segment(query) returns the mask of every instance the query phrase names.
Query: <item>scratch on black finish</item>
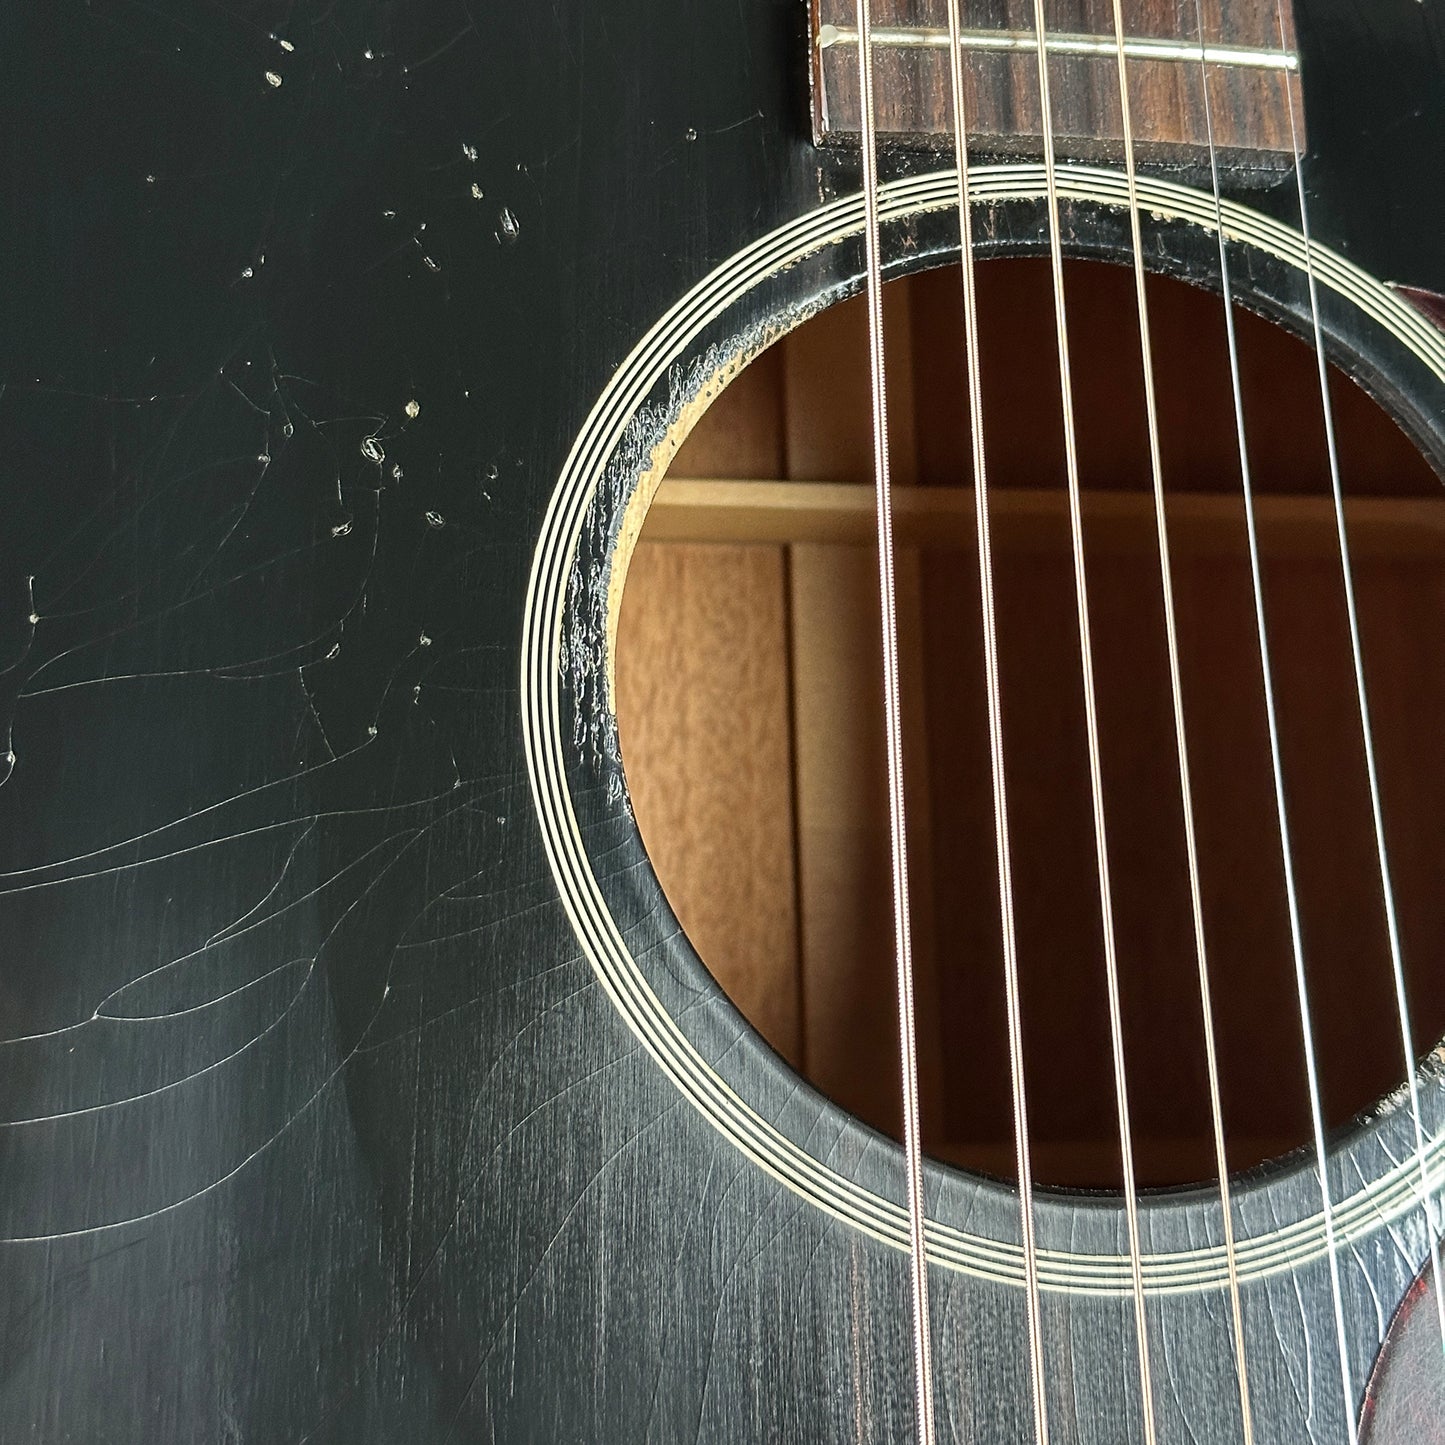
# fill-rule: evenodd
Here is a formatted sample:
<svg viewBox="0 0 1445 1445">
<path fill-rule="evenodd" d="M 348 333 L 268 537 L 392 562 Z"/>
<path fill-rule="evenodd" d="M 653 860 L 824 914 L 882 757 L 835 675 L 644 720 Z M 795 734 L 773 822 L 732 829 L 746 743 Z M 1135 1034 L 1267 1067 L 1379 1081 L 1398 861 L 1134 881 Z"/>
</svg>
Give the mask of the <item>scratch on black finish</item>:
<svg viewBox="0 0 1445 1445">
<path fill-rule="evenodd" d="M 155 3 L 0 2 L 0 730 L 0 1441 L 585 1441 L 902 1440 L 911 1425 L 902 1258 L 804 1205 L 729 1147 L 690 1109 L 626 1030 L 581 954 L 544 859 L 522 760 L 517 679 L 526 572 L 553 482 L 588 409 L 638 335 L 703 273 L 765 230 L 857 185 L 847 157 L 818 157 L 807 140 L 805 8 L 791 0 L 708 7 L 645 0 Z M 1445 135 L 1438 11 L 1401 0 L 1296 0 L 1307 86 L 1315 233 L 1389 279 L 1445 291 L 1445 191 L 1421 172 Z M 1022 1438 L 1015 1296 L 986 1285 L 937 1311 L 945 1439 Z M 673 961 L 677 1005 L 766 1084 L 765 1058 L 678 945 L 625 813 L 599 794 L 590 835 L 639 941 Z M 1105 1341 L 1119 1304 L 1053 1298 L 1046 1309 L 1061 1442 L 1128 1439 L 1129 1417 L 1100 1419 L 1096 1400 L 1126 1368 Z M 1256 1390 L 1294 1402 L 1328 1376 L 1292 1282 L 1275 1280 L 1253 1318 L 1274 1344 Z M 886 1185 L 894 1157 L 800 1089 L 789 1126 Z M 1087 1240 L 1111 1229 L 1106 1208 L 1058 1206 L 1055 1227 Z M 1171 1400 L 1225 1396 L 1176 1347 Z M 994 1208 L 984 1185 L 936 1174 L 949 1209 Z M 1386 1239 L 1367 1266 L 1390 1288 L 1409 1250 Z M 1189 1439 L 1195 1426 L 1170 1404 L 1160 1439 Z M 1180 1330 L 1214 1328 L 1202 1296 Z"/>
</svg>

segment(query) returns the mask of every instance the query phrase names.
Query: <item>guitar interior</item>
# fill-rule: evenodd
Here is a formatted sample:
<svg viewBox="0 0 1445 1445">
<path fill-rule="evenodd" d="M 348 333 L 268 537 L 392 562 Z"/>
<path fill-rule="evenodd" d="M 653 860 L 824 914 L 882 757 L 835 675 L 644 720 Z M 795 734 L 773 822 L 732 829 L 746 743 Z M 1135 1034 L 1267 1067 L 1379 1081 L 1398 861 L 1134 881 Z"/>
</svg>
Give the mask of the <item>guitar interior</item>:
<svg viewBox="0 0 1445 1445">
<path fill-rule="evenodd" d="M 865 318 L 858 300 L 831 309 L 776 343 L 722 394 L 683 444 L 629 562 L 617 640 L 617 716 L 635 816 L 663 887 L 700 957 L 776 1051 L 837 1103 L 896 1137 L 901 1129 Z M 885 288 L 891 442 L 924 1144 L 933 1156 L 1006 1177 L 1014 1170 L 990 765 L 957 273 L 932 270 Z M 1120 1179 L 1051 298 L 1046 263 L 992 260 L 979 266 L 986 427 L 1031 1137 L 1038 1179 L 1049 1184 L 1109 1187 Z M 1231 1167 L 1268 1160 L 1310 1138 L 1307 1096 L 1222 311 L 1216 297 L 1164 278 L 1150 281 L 1173 575 L 1200 876 Z M 1163 1186 L 1208 1178 L 1215 1169 L 1136 322 L 1130 271 L 1101 263 L 1070 263 L 1068 281 L 1089 587 L 1130 1090 L 1140 1182 Z M 1405 1072 L 1361 743 L 1314 352 L 1279 328 L 1242 312 L 1238 322 L 1291 839 L 1327 1119 L 1338 1126 L 1402 1081 Z M 1376 746 L 1418 1057 L 1445 1033 L 1445 500 L 1438 479 L 1391 419 L 1343 375 L 1331 376 Z"/>
</svg>

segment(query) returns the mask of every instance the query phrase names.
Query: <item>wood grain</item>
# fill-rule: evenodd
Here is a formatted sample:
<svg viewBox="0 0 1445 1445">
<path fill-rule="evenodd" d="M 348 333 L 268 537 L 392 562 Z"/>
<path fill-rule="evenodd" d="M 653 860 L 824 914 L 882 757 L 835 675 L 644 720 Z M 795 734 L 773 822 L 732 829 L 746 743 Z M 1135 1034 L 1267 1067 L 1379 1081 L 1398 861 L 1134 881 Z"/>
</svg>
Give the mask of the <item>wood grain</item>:
<svg viewBox="0 0 1445 1445">
<path fill-rule="evenodd" d="M 660 487 L 648 515 L 648 537 L 655 542 L 706 542 L 870 544 L 877 533 L 873 490 L 864 484 L 721 479 L 704 480 L 671 476 Z M 1445 499 L 1366 497 L 1347 499 L 1346 512 L 1354 557 L 1445 558 Z M 972 550 L 976 544 L 974 491 L 966 487 L 902 488 L 895 499 L 895 536 L 903 546 Z M 1256 517 L 1273 556 L 1336 557 L 1338 544 L 1333 504 L 1326 497 L 1265 495 L 1256 500 Z M 1153 498 L 1141 492 L 1091 491 L 1082 499 L 1091 554 L 1145 553 L 1158 549 Z M 1239 498 L 1231 494 L 1189 493 L 1168 500 L 1172 547 L 1180 556 L 1234 553 L 1241 518 Z M 1014 550 L 1049 549 L 1068 504 L 1065 496 L 1054 490 L 992 488 L 989 497 L 996 538 Z"/>
<path fill-rule="evenodd" d="M 1279 71 L 1233 64 L 1139 58 L 1128 61 L 1132 127 L 1141 160 L 1206 159 L 1211 121 L 1215 144 L 1230 164 L 1272 168 L 1292 161 L 1295 145 L 1304 146 L 1304 123 L 1298 78 L 1289 83 Z M 967 50 L 964 63 L 965 107 L 971 141 L 984 151 L 1037 154 L 1042 130 L 1036 57 Z M 1286 7 L 1282 37 L 1276 0 L 1209 1 L 1201 37 L 1193 4 L 1174 0 L 1123 0 L 1125 36 L 1295 53 L 1292 15 Z M 947 52 L 939 48 L 875 46 L 875 97 L 879 134 L 950 143 L 953 127 Z M 1118 155 L 1123 137 L 1115 57 L 1055 54 L 1050 57 L 1051 124 L 1061 154 L 1086 158 Z M 814 0 L 813 98 L 815 137 L 821 142 L 857 137 L 860 127 L 856 45 L 817 45 L 821 25 L 856 28 L 856 7 L 848 0 Z M 1049 32 L 1114 38 L 1112 0 L 1049 0 L 1045 21 Z M 962 28 L 1033 33 L 1032 0 L 965 0 L 960 10 Z M 945 0 L 890 0 L 872 6 L 874 25 L 936 31 L 948 28 Z M 1294 97 L 1294 138 L 1291 132 L 1290 96 Z"/>
<path fill-rule="evenodd" d="M 637 821 L 669 900 L 696 946 L 736 1003 L 786 1059 L 801 1064 L 791 747 L 788 722 L 787 621 L 782 548 L 663 546 L 643 541 L 633 554 L 619 632 L 618 697 L 631 797 Z"/>
<path fill-rule="evenodd" d="M 798 861 L 808 1070 L 820 1088 L 873 1123 L 895 1131 L 901 1126 L 898 1084 L 898 1037 L 882 699 L 876 551 L 872 546 L 799 545 L 789 548 L 792 584 L 793 718 L 797 757 Z M 932 834 L 923 697 L 926 668 L 917 621 L 921 604 L 919 559 L 917 554 L 899 556 L 900 665 L 906 753 L 905 795 L 909 838 L 915 984 L 920 1019 L 937 1018 L 938 979 L 930 840 Z M 933 1096 L 941 1084 L 941 1037 L 926 1021 L 918 1035 L 920 1087 Z"/>
</svg>

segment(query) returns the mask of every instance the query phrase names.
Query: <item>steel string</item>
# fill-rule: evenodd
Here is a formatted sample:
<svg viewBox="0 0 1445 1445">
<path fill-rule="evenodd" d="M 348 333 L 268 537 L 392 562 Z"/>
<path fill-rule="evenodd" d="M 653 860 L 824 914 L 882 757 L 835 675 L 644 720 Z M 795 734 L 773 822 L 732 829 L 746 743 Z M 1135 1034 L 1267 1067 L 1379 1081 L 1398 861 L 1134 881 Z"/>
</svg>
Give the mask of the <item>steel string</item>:
<svg viewBox="0 0 1445 1445">
<path fill-rule="evenodd" d="M 1090 784 L 1110 1026 L 1112 1059 L 1119 1133 L 1145 1445 L 1155 1445 L 1156 1427 L 1144 1295 L 1138 1206 L 1124 1049 L 1111 880 L 1105 816 L 1082 523 L 1081 492 L 1063 269 L 1060 215 L 1050 93 L 1044 0 L 1034 0 L 1050 255 L 1059 364 L 1076 602 L 1090 774 Z"/>
<path fill-rule="evenodd" d="M 957 168 L 966 355 L 984 653 L 999 895 L 1001 916 L 1016 1166 L 1020 1197 L 1020 1219 L 1026 1289 L 1034 1436 L 1037 1445 L 1048 1445 L 1049 1435 L 1044 1380 L 1040 1287 L 1034 1223 L 1033 1186 L 1024 1064 L 1009 820 L 1007 796 L 986 455 L 983 426 L 981 368 L 972 221 L 968 192 L 967 118 L 965 113 L 959 0 L 948 0 L 951 88 Z"/>
<path fill-rule="evenodd" d="M 906 840 L 890 460 L 888 442 L 877 178 L 877 139 L 870 0 L 857 0 L 865 223 L 864 228 L 874 466 L 878 535 L 878 552 L 893 905 L 910 1246 L 910 1267 L 916 1408 L 916 1437 L 920 1445 L 935 1445 L 934 1410 L 914 1007 L 914 987 Z"/>
<path fill-rule="evenodd" d="M 1328 1180 L 1326 1148 L 1298 898 L 1285 789 L 1277 711 L 1263 595 L 1262 574 L 1252 471 L 1247 440 L 1233 296 L 1222 212 L 1221 181 L 1210 116 L 1210 162 L 1223 298 L 1254 607 L 1270 753 L 1276 818 L 1279 834 L 1288 919 L 1311 1112 L 1312 1135 L 1321 1192 L 1323 1227 L 1350 1445 L 1358 1445 L 1350 1381 L 1332 1198 Z M 1205 72 L 1206 105 L 1208 89 Z"/>
<path fill-rule="evenodd" d="M 1345 515 L 1341 473 L 1315 271 L 1311 254 L 1307 198 L 1294 111 L 1293 83 L 1286 72 L 1285 85 L 1298 194 L 1301 233 L 1305 242 L 1305 266 L 1314 346 L 1351 649 L 1351 657 L 1369 792 L 1372 823 L 1413 1131 L 1414 1151 L 1420 1179 L 1419 1194 L 1435 1287 L 1435 1298 L 1442 1352 L 1445 1357 L 1445 1301 L 1421 1111 L 1413 1037 L 1394 890 L 1387 846 L 1371 713 L 1367 695 L 1360 628 Z M 1276 8 L 1281 44 L 1285 36 L 1283 10 Z"/>
<path fill-rule="evenodd" d="M 1121 0 L 1113 0 L 1113 17 L 1134 275 L 1150 460 L 1175 737 L 1213 1135 L 1225 1245 L 1231 1315 L 1244 1445 L 1253 1445 L 1254 1434 L 1250 1400 L 1223 1117 L 1193 799 L 1193 793 L 1183 695 L 1151 335 L 1137 181 L 1137 171 Z"/>
</svg>

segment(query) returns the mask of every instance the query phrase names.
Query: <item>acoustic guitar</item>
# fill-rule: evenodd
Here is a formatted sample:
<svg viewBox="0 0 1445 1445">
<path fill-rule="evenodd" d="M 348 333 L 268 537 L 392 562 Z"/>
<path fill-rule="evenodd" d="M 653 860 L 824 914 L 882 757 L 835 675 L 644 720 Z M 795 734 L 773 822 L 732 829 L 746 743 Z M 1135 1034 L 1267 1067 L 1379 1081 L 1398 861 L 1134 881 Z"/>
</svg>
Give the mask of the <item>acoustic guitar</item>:
<svg viewBox="0 0 1445 1445">
<path fill-rule="evenodd" d="M 1445 963 L 1445 498 L 1445 30 L 1436 0 L 852 0 L 201 3 L 60 0 L 1 9 L 6 202 L 0 210 L 0 848 L 0 1441 L 966 1442 L 970 1445 L 1384 1445 L 1445 1439 Z"/>
</svg>

